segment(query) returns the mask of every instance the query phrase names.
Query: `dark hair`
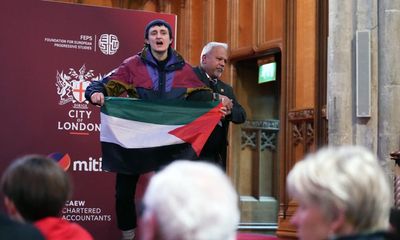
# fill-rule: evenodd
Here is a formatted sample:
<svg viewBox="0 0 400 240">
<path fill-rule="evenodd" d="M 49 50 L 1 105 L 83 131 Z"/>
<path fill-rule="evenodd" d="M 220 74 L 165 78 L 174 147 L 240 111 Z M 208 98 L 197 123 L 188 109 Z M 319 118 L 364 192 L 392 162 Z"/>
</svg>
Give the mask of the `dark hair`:
<svg viewBox="0 0 400 240">
<path fill-rule="evenodd" d="M 170 38 L 171 39 L 173 39 L 172 32 L 170 24 L 165 21 L 160 19 L 156 19 L 148 23 L 145 28 L 145 39 L 148 39 L 148 36 L 150 28 L 154 26 L 165 26 L 168 30 Z"/>
<path fill-rule="evenodd" d="M 68 176 L 54 160 L 40 155 L 28 155 L 13 161 L 5 171 L 1 180 L 1 188 L 3 192 L 15 205 L 15 206 L 24 219 L 28 221 L 35 221 L 50 216 L 55 217 L 59 215 L 62 208 L 69 197 L 71 192 L 71 185 Z"/>
</svg>

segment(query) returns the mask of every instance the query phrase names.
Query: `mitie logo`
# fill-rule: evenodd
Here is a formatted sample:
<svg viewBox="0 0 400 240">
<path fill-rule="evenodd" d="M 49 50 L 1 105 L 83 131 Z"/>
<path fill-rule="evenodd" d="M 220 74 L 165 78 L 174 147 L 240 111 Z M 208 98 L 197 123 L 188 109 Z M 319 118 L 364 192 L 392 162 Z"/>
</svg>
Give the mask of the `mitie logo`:
<svg viewBox="0 0 400 240">
<path fill-rule="evenodd" d="M 83 161 L 77 160 L 73 162 L 73 171 L 77 171 L 94 172 L 101 172 L 102 170 L 102 160 L 101 156 L 97 161 L 95 158 L 89 157 L 89 159 L 85 161 Z"/>
<path fill-rule="evenodd" d="M 60 166 L 65 170 L 63 171 L 68 171 L 72 164 L 72 171 L 85 172 L 102 172 L 102 159 L 100 156 L 98 159 L 91 157 L 90 157 L 86 160 L 71 160 L 71 159 L 70 155 L 66 153 L 67 154 L 56 152 L 48 155 L 48 157 L 49 157 L 57 161 Z"/>
</svg>

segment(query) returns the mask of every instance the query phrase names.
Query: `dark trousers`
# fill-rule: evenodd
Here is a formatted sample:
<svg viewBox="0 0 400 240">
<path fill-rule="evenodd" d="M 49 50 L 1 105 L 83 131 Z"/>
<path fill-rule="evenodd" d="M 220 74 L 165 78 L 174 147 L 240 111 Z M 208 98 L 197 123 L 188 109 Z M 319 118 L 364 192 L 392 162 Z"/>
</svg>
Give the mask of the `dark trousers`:
<svg viewBox="0 0 400 240">
<path fill-rule="evenodd" d="M 135 175 L 130 175 L 117 173 L 116 178 L 116 183 L 115 190 L 116 188 L 115 203 L 118 229 L 123 230 L 127 230 L 131 229 L 136 228 L 137 224 L 136 219 L 136 210 L 135 197 L 136 187 L 140 176 L 139 174 Z"/>
</svg>

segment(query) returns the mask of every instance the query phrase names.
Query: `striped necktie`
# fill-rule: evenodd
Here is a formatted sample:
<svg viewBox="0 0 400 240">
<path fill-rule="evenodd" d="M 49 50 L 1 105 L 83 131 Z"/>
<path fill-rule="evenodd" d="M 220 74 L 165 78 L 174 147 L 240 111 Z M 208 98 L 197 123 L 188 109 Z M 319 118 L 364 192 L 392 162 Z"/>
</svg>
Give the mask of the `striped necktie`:
<svg viewBox="0 0 400 240">
<path fill-rule="evenodd" d="M 210 88 L 214 91 L 212 92 L 217 92 L 217 79 L 211 79 L 210 77 L 209 81 L 210 83 Z"/>
</svg>

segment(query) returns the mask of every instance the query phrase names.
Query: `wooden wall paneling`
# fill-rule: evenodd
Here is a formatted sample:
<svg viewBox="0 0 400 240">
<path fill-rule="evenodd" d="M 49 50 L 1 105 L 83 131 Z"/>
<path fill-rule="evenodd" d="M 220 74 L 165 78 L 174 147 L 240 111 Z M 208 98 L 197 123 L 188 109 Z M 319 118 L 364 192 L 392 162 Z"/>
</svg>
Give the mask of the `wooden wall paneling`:
<svg viewBox="0 0 400 240">
<path fill-rule="evenodd" d="M 304 142 L 302 147 L 295 145 L 296 149 L 299 148 L 295 157 L 298 160 L 304 157 L 307 152 L 314 150 L 315 146 L 314 131 L 314 120 L 315 118 L 314 109 L 316 105 L 317 80 L 316 76 L 317 68 L 317 61 L 316 46 L 317 42 L 316 38 L 317 26 L 317 0 L 307 0 L 296 6 L 296 42 L 295 40 L 296 47 L 295 56 L 296 60 L 295 83 L 295 104 L 289 113 L 294 113 L 295 118 L 307 119 L 307 122 L 301 124 L 303 132 L 303 138 Z M 295 138 L 293 142 L 297 142 Z M 306 134 L 311 134 L 311 137 Z"/>
<path fill-rule="evenodd" d="M 185 40 L 181 38 L 182 35 L 184 30 L 189 27 L 185 25 L 185 22 L 181 20 L 186 18 L 183 17 L 186 16 L 185 7 L 185 0 L 181 0 L 177 1 L 167 1 L 169 5 L 165 8 L 169 9 L 167 13 L 175 14 L 180 17 L 177 17 L 176 28 L 176 39 L 174 39 L 176 45 L 176 49 L 184 58 L 187 61 L 186 56 L 184 51 L 183 48 Z"/>
<path fill-rule="evenodd" d="M 193 1 L 190 6 L 186 3 L 185 11 L 189 11 L 193 12 L 196 11 L 200 14 L 193 15 L 190 19 L 192 23 L 187 25 L 192 29 L 189 35 L 190 30 L 185 30 L 183 35 L 182 33 L 179 38 L 187 38 L 188 36 L 192 39 L 190 43 L 187 43 L 186 51 L 190 51 L 190 56 L 186 59 L 193 65 L 198 65 L 200 60 L 200 56 L 202 48 L 207 42 L 214 41 L 225 42 L 229 44 L 228 35 L 229 25 L 227 24 L 228 18 L 228 0 L 222 0 L 216 1 L 214 0 L 208 0 L 204 1 Z M 229 76 L 229 70 L 230 66 L 228 63 L 221 79 L 231 84 L 232 84 L 231 79 Z M 182 17 L 182 15 L 178 14 L 179 18 L 183 18 L 183 21 L 187 24 L 187 17 Z M 193 23 L 195 26 L 193 29 Z"/>
<path fill-rule="evenodd" d="M 203 1 L 203 7 L 204 11 L 203 20 L 203 42 L 202 40 L 203 45 L 208 42 L 210 41 L 214 41 L 215 25 L 215 0 L 205 0 L 207 1 Z"/>
<path fill-rule="evenodd" d="M 238 28 L 238 35 L 236 36 L 238 39 L 238 46 L 239 48 L 252 46 L 254 42 L 255 24 L 254 24 L 256 16 L 255 11 L 255 4 L 253 0 L 240 0 L 238 5 L 238 9 L 239 9 L 237 17 L 239 21 L 237 26 Z M 253 13 L 250 16 L 249 13 Z"/>
<path fill-rule="evenodd" d="M 185 9 L 190 12 L 190 16 L 180 20 L 185 21 L 185 24 L 188 24 L 185 32 L 178 37 L 186 39 L 185 43 L 187 44 L 184 46 L 187 55 L 184 56 L 187 61 L 193 65 L 199 65 L 199 55 L 203 46 L 204 32 L 204 26 L 203 17 L 205 12 L 204 7 L 202 1 L 188 0 L 185 5 Z"/>
<path fill-rule="evenodd" d="M 239 147 L 241 148 L 232 148 L 234 153 L 232 157 L 235 166 L 234 179 L 237 184 L 237 189 L 240 195 L 253 195 L 252 186 L 253 179 L 258 178 L 253 176 L 253 172 L 254 168 L 253 163 L 257 164 L 256 153 L 253 149 L 249 147 L 245 148 Z M 247 119 L 255 119 L 255 113 L 260 113 L 253 106 L 255 105 L 254 100 L 255 100 L 252 96 L 247 93 L 250 91 L 256 91 L 253 82 L 256 82 L 257 76 L 254 70 L 256 65 L 246 62 L 239 62 L 235 64 L 235 71 L 234 75 L 237 81 L 236 88 L 236 96 L 241 105 L 246 109 L 247 113 Z"/>
<path fill-rule="evenodd" d="M 282 165 L 281 176 L 280 180 L 281 186 L 281 204 L 279 218 L 279 224 L 277 235 L 283 239 L 290 239 L 296 237 L 296 230 L 290 223 L 290 219 L 297 208 L 297 203 L 290 199 L 286 191 L 286 177 L 291 168 L 309 152 L 314 151 L 323 140 L 319 140 L 320 129 L 322 125 L 320 119 L 323 114 L 323 108 L 325 101 L 321 99 L 326 97 L 326 90 L 322 91 L 326 85 L 318 83 L 324 81 L 326 72 L 326 60 L 322 58 L 326 55 L 325 43 L 320 43 L 324 38 L 321 34 L 326 33 L 326 28 L 318 25 L 321 16 L 325 16 L 327 22 L 327 3 L 322 3 L 317 0 L 304 0 L 300 5 L 294 0 L 288 0 L 285 7 L 286 11 L 285 47 L 287 60 L 286 65 L 287 82 L 291 96 L 287 99 L 289 102 L 287 111 L 288 117 L 288 127 L 286 135 L 289 139 L 286 142 L 289 152 L 286 161 Z M 321 45 L 322 49 L 318 49 Z"/>
<path fill-rule="evenodd" d="M 209 28 L 213 30 L 209 37 L 204 43 L 211 41 L 223 42 L 228 43 L 229 49 L 229 59 L 230 55 L 231 45 L 228 38 L 229 26 L 228 22 L 230 21 L 228 18 L 228 0 L 212 0 L 213 5 L 211 9 L 210 9 L 213 13 L 212 21 L 209 22 L 210 26 L 206 25 L 205 24 L 205 28 Z M 230 75 L 230 71 L 231 65 L 229 61 L 225 66 L 225 70 L 221 79 L 231 85 L 235 90 L 235 83 L 236 79 L 233 79 Z"/>
<path fill-rule="evenodd" d="M 314 122 L 315 116 L 315 110 L 311 108 L 309 109 L 293 110 L 288 112 L 288 122 L 289 130 L 291 135 L 288 143 L 290 147 L 290 155 L 286 163 L 287 171 L 285 171 L 281 179 L 281 184 L 284 179 L 285 184 L 287 174 L 297 161 L 304 157 L 305 154 L 313 150 L 314 146 L 315 138 Z M 280 193 L 284 200 L 281 199 L 281 203 L 279 217 L 279 223 L 277 235 L 280 239 L 292 239 L 297 237 L 296 231 L 295 227 L 290 224 L 290 219 L 295 212 L 298 206 L 296 202 L 288 197 L 285 185 L 283 185 L 284 191 Z"/>
<path fill-rule="evenodd" d="M 230 34 L 231 50 L 230 59 L 236 59 L 242 57 L 254 56 L 253 43 L 255 28 L 255 24 L 256 14 L 254 14 L 255 6 L 253 0 L 233 0 L 229 2 L 229 10 L 231 13 L 231 17 L 230 26 L 231 30 Z"/>
<path fill-rule="evenodd" d="M 315 125 L 317 130 L 316 135 L 316 145 L 320 147 L 328 144 L 328 122 L 326 110 L 327 102 L 327 61 L 328 27 L 328 15 L 329 11 L 328 4 L 329 6 L 328 0 L 317 1 L 317 18 L 316 16 L 318 27 L 317 25 L 316 37 L 317 41 L 316 45 L 317 57 L 317 70 L 316 74 L 317 78 L 316 97 L 316 120 Z"/>
<path fill-rule="evenodd" d="M 229 41 L 231 49 L 231 53 L 230 58 L 232 58 L 232 55 L 234 49 L 235 51 L 238 47 L 238 40 L 235 36 L 239 35 L 238 34 L 238 28 L 236 27 L 238 23 L 237 15 L 238 11 L 238 6 L 237 2 L 231 1 L 229 1 L 228 8 L 228 19 L 230 19 L 231 20 L 227 22 L 229 26 L 229 30 L 228 28 L 229 34 Z"/>
<path fill-rule="evenodd" d="M 296 58 L 295 59 L 296 45 L 296 12 L 297 0 L 285 0 L 283 4 L 284 13 L 283 22 L 284 24 L 282 58 L 282 75 L 281 88 L 282 94 L 280 99 L 281 103 L 280 124 L 281 122 L 280 147 L 279 156 L 280 154 L 279 187 L 279 200 L 280 202 L 278 218 L 278 228 L 276 232 L 277 236 L 282 239 L 295 237 L 296 233 L 290 223 L 290 218 L 293 212 L 293 208 L 289 205 L 290 200 L 286 190 L 286 177 L 293 164 L 293 149 L 291 133 L 292 133 L 292 127 L 289 123 L 289 110 L 294 107 L 296 98 L 294 88 L 295 84 Z"/>
<path fill-rule="evenodd" d="M 269 51 L 272 49 L 282 49 L 283 25 L 283 1 L 269 0 L 257 0 L 256 3 L 256 16 L 257 14 L 256 22 L 257 26 L 256 37 L 256 41 L 254 47 L 256 53 L 258 52 Z"/>
<path fill-rule="evenodd" d="M 172 10 L 172 1 L 166 0 L 159 0 L 158 3 L 159 3 L 157 7 L 157 12 L 169 13 L 173 13 L 171 12 Z"/>
<path fill-rule="evenodd" d="M 195 65 L 199 65 L 199 55 L 202 47 L 203 35 L 203 16 L 204 12 L 203 5 L 201 1 L 191 0 L 180 0 L 180 8 L 179 12 L 171 12 L 178 15 L 178 24 L 177 49 L 190 64 Z"/>
<path fill-rule="evenodd" d="M 302 1 L 302 4 L 298 4 L 296 8 L 297 14 L 296 43 L 297 44 L 296 53 L 296 104 L 295 108 L 307 108 L 315 106 L 316 66 L 316 12 L 316 0 L 309 0 L 305 1 Z"/>
<path fill-rule="evenodd" d="M 233 82 L 232 86 L 234 90 L 237 99 L 246 110 L 246 104 L 241 100 L 245 98 L 241 96 L 246 94 L 243 92 L 242 82 L 238 80 L 236 68 L 232 66 L 232 49 L 236 48 L 237 44 L 237 40 L 231 36 L 237 35 L 237 29 L 234 27 L 237 22 L 235 15 L 237 10 L 237 6 L 230 1 L 227 1 L 226 8 L 227 9 L 225 25 L 227 29 L 227 36 L 226 41 L 229 45 L 230 50 L 229 57 L 229 68 L 225 72 L 229 72 L 228 77 L 229 83 Z M 238 190 L 238 174 L 240 166 L 239 161 L 235 156 L 239 156 L 241 149 L 236 148 L 232 148 L 228 145 L 227 158 L 227 174 L 232 177 L 232 181 Z M 241 137 L 233 134 L 233 129 L 237 130 L 235 132 L 239 131 L 238 128 L 231 127 L 228 133 L 230 142 L 235 137 L 239 138 Z"/>
<path fill-rule="evenodd" d="M 185 4 L 185 0 L 180 0 L 178 1 L 173 1 L 169 2 L 170 4 L 170 11 L 169 13 L 175 14 L 179 16 L 178 18 L 180 18 L 181 13 L 182 9 L 184 9 Z M 179 29 L 179 26 L 178 27 Z"/>
<path fill-rule="evenodd" d="M 278 130 L 278 125 L 274 128 L 266 128 L 267 124 L 260 124 L 272 119 L 276 121 L 278 113 L 274 110 L 278 107 L 277 101 L 274 97 L 278 83 L 272 82 L 260 86 L 257 81 L 258 77 L 258 66 L 256 58 L 235 62 L 234 73 L 233 74 L 236 79 L 236 96 L 247 112 L 248 120 L 245 124 L 232 126 L 233 137 L 231 143 L 236 144 L 231 147 L 232 158 L 233 179 L 239 193 L 240 197 L 241 221 L 240 228 L 251 229 L 254 231 L 274 231 L 276 226 L 277 218 L 277 210 L 278 206 L 275 185 L 273 180 L 276 158 L 276 144 L 274 140 L 273 146 L 265 146 L 265 139 L 277 134 Z"/>
<path fill-rule="evenodd" d="M 204 40 L 202 46 L 208 42 L 212 41 L 223 42 L 228 43 L 230 51 L 232 46 L 228 38 L 229 25 L 228 12 L 228 0 L 210 0 L 205 2 L 205 6 L 206 5 L 205 9 L 206 13 L 204 15 L 204 27 L 203 25 L 204 31 Z M 226 82 L 234 86 L 234 80 L 230 76 L 230 65 L 229 63 L 225 65 L 225 70 L 221 78 Z M 198 54 L 198 59 L 200 56 L 200 51 Z M 229 56 L 230 59 L 230 53 Z"/>
<path fill-rule="evenodd" d="M 177 22 L 177 27 L 178 31 L 177 32 L 177 50 L 182 54 L 184 58 L 188 61 L 190 56 L 190 44 L 191 38 L 190 34 L 191 24 L 192 11 L 190 7 L 187 6 L 191 6 L 191 0 L 181 0 L 179 6 L 179 16 Z"/>
<path fill-rule="evenodd" d="M 114 7 L 118 7 L 123 8 L 140 10 L 151 11 L 161 11 L 162 7 L 162 5 L 161 7 L 163 1 L 147 0 L 112 0 L 113 4 Z M 97 0 L 93 0 L 91 1 L 95 1 Z M 108 0 L 104 0 L 102 1 L 106 1 Z"/>
<path fill-rule="evenodd" d="M 189 58 L 190 48 L 189 44 L 190 39 L 191 39 L 189 34 L 190 30 L 191 18 L 192 12 L 189 6 L 187 5 L 191 5 L 191 0 L 182 0 L 179 5 L 179 9 L 177 13 L 179 13 L 179 16 L 177 22 L 178 27 L 177 31 L 176 48 L 183 56 L 186 60 L 187 61 L 189 61 L 188 56 Z"/>
<path fill-rule="evenodd" d="M 219 1 L 215 1 L 215 9 L 214 14 L 215 12 L 214 21 L 214 34 L 213 39 L 210 40 L 221 42 L 227 42 L 228 40 L 228 36 L 229 24 L 228 24 L 231 20 L 232 19 L 228 19 L 228 1 L 230 0 L 217 0 Z"/>
<path fill-rule="evenodd" d="M 279 106 L 282 102 L 272 101 L 272 96 L 282 97 L 283 93 L 274 93 L 280 89 L 281 82 L 284 78 L 280 76 L 278 82 L 262 85 L 258 85 L 258 68 L 257 59 L 271 53 L 282 50 L 283 42 L 283 6 L 280 0 L 272 0 L 281 5 L 280 9 L 271 11 L 281 11 L 276 17 L 280 17 L 281 26 L 277 27 L 281 30 L 281 36 L 276 36 L 278 44 L 263 44 L 264 49 L 259 48 L 259 43 L 269 41 L 267 32 L 276 26 L 266 26 L 266 21 L 271 25 L 273 21 L 265 20 L 274 15 L 265 15 L 267 6 L 266 1 L 228 1 L 228 13 L 231 49 L 231 56 L 230 60 L 234 62 L 231 73 L 237 94 L 238 99 L 248 112 L 248 119 L 252 120 L 273 118 L 281 120 L 282 116 L 278 107 L 274 112 L 271 106 Z M 232 165 L 229 169 L 233 169 L 234 180 L 241 198 L 241 208 L 242 216 L 241 227 L 254 228 L 263 231 L 272 230 L 276 226 L 278 197 L 276 188 L 277 184 L 275 179 L 276 175 L 277 163 L 282 160 L 277 152 L 266 150 L 260 150 L 257 146 L 256 149 L 245 149 L 239 150 L 235 147 L 230 153 L 233 158 Z M 239 129 L 232 128 L 232 132 L 237 134 Z M 280 131 L 284 132 L 280 126 L 279 134 L 284 135 Z M 260 141 L 258 134 L 256 146 Z M 282 139 L 280 135 L 278 139 Z"/>
</svg>

